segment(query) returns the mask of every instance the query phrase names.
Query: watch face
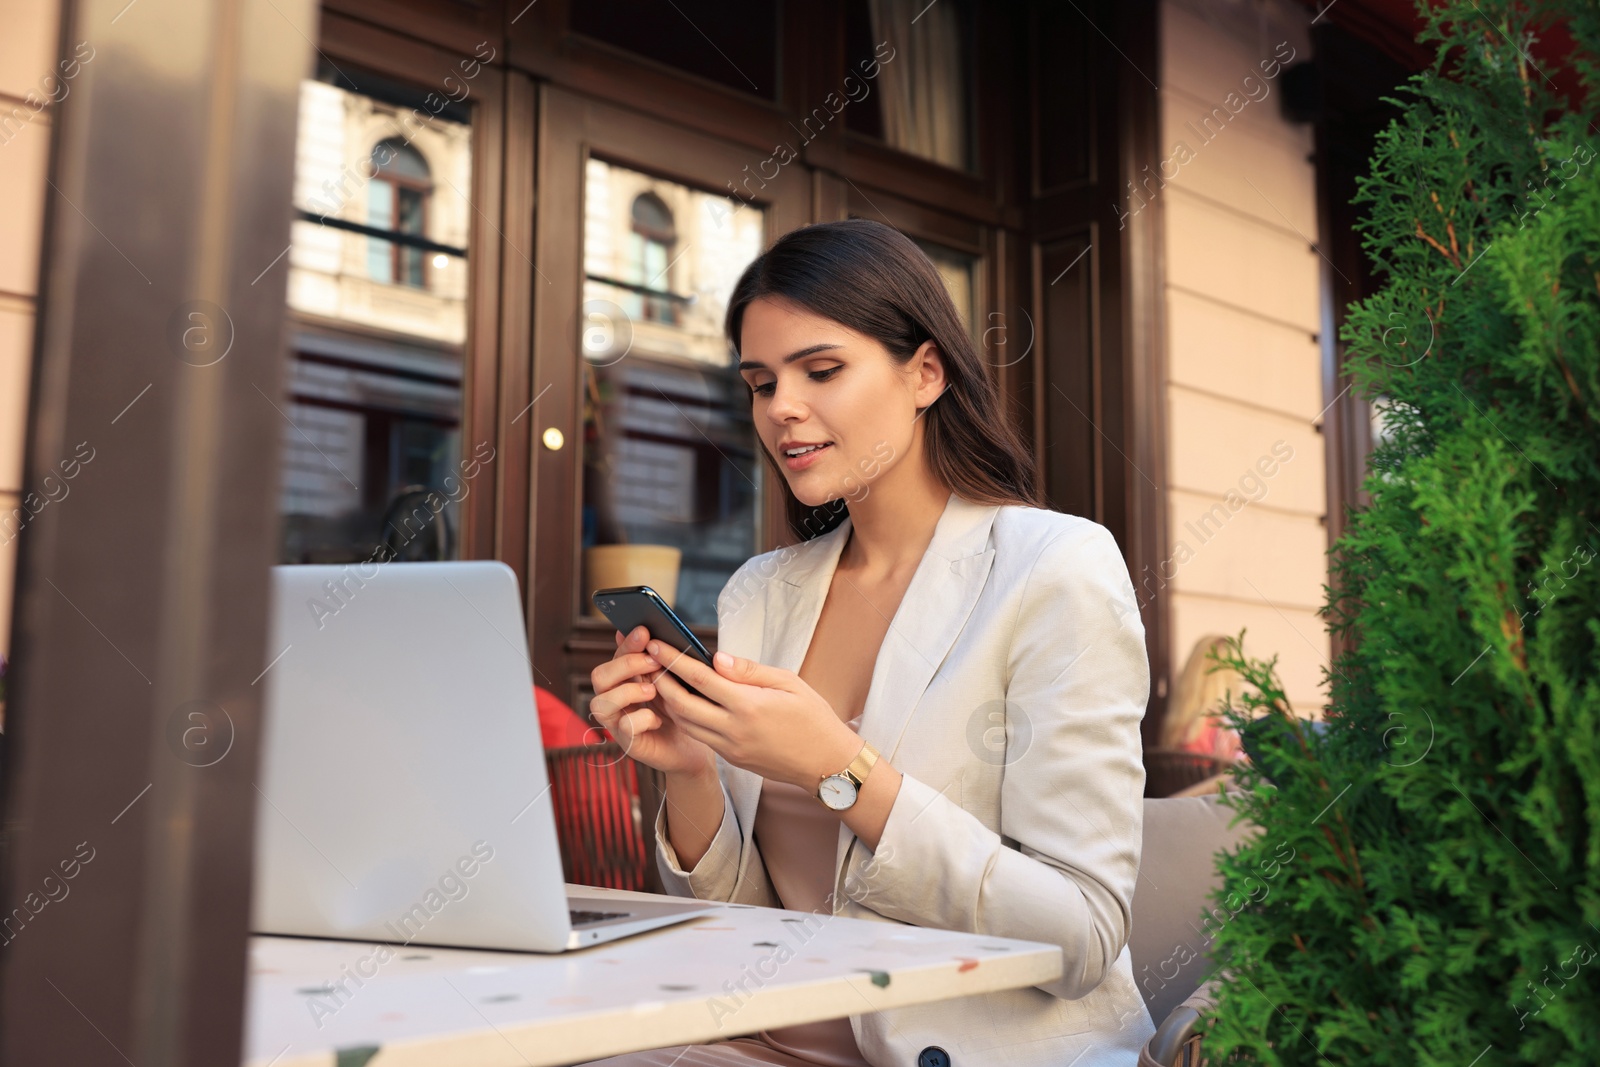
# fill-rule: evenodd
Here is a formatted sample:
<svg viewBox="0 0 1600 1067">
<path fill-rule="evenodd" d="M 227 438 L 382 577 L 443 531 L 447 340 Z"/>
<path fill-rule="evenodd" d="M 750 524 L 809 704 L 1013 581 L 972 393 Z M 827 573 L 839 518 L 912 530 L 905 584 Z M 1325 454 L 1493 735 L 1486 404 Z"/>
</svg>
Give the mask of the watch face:
<svg viewBox="0 0 1600 1067">
<path fill-rule="evenodd" d="M 835 810 L 845 810 L 853 805 L 857 796 L 857 789 L 849 779 L 839 775 L 833 775 L 822 780 L 819 789 L 819 795 L 824 804 Z"/>
</svg>

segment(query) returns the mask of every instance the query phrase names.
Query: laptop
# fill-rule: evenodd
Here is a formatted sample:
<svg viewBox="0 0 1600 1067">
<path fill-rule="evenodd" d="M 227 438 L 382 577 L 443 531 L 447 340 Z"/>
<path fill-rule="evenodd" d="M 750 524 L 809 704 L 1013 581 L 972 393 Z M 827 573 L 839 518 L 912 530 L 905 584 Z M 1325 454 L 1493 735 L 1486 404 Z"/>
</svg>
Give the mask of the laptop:
<svg viewBox="0 0 1600 1067">
<path fill-rule="evenodd" d="M 266 657 L 262 762 L 258 779 L 252 929 L 256 933 L 560 953 L 702 916 L 720 904 L 672 897 L 637 904 L 565 884 L 515 573 L 499 561 L 274 566 L 270 639 Z"/>
</svg>

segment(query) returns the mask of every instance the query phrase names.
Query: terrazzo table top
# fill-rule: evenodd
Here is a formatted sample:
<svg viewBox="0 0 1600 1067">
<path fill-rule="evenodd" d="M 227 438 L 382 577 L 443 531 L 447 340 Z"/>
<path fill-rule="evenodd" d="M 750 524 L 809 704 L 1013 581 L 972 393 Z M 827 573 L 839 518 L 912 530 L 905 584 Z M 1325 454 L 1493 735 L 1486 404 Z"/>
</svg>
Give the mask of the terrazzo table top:
<svg viewBox="0 0 1600 1067">
<path fill-rule="evenodd" d="M 456 949 L 268 936 L 251 937 L 244 1064 L 255 1067 L 554 1067 L 636 1050 L 723 1039 L 760 1030 L 1053 981 L 1062 974 L 1061 949 L 1054 945 L 776 909 L 723 904 L 683 923 L 572 952 L 553 954 Z M 572 887 L 621 899 L 660 899 L 646 894 Z"/>
</svg>

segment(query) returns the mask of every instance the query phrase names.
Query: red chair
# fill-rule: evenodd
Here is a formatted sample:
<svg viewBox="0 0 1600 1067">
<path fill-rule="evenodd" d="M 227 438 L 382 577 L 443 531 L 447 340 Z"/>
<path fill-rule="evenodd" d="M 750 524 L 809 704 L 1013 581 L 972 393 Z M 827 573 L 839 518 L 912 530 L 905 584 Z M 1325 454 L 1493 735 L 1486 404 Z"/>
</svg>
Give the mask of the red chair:
<svg viewBox="0 0 1600 1067">
<path fill-rule="evenodd" d="M 609 739 L 599 727 L 592 727 L 567 704 L 551 692 L 535 684 L 534 691 L 543 747 L 547 750 L 564 747 L 597 743 Z"/>
<path fill-rule="evenodd" d="M 565 879 L 574 884 L 631 890 L 658 891 L 650 848 L 647 849 L 637 767 L 603 729 L 590 725 L 555 695 L 535 684 L 536 701 Z"/>
</svg>

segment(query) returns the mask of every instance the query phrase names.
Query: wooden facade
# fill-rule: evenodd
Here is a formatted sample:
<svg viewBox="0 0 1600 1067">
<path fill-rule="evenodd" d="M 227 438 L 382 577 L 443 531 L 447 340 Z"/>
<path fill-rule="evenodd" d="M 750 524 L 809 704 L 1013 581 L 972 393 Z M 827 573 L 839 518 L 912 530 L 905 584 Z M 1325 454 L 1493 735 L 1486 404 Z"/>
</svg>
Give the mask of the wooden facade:
<svg viewBox="0 0 1600 1067">
<path fill-rule="evenodd" d="M 575 323 L 582 300 L 583 174 L 590 156 L 717 193 L 780 143 L 794 143 L 796 126 L 846 75 L 847 4 L 777 5 L 774 67 L 782 72 L 773 94 L 748 93 L 584 35 L 566 2 L 509 5 L 336 0 L 325 5 L 318 44 L 324 55 L 420 85 L 448 75 L 460 58 L 492 52 L 492 72 L 473 83 L 475 249 L 462 441 L 493 441 L 498 457 L 492 493 L 477 493 L 463 521 L 463 556 L 503 559 L 523 581 L 536 680 L 582 710 L 587 706 L 589 671 L 614 648 L 609 625 L 585 616 L 579 545 L 581 390 Z M 799 156 L 759 189 L 769 239 L 810 222 L 864 215 L 976 258 L 975 316 L 1012 416 L 1037 452 L 1052 507 L 1094 518 L 1115 532 L 1134 571 L 1162 556 L 1164 500 L 1137 468 L 1161 483 L 1163 418 L 1158 383 L 1160 330 L 1154 263 L 1158 212 L 1120 219 L 1119 191 L 1156 153 L 1155 89 L 1138 72 L 1154 66 L 1156 21 L 1154 4 L 1031 4 L 982 13 L 973 46 L 974 165 L 969 172 L 907 154 L 837 121 L 800 145 Z M 779 486 L 768 486 L 757 552 L 795 540 Z M 1166 629 L 1158 603 L 1145 614 L 1153 672 L 1166 670 Z"/>
</svg>

